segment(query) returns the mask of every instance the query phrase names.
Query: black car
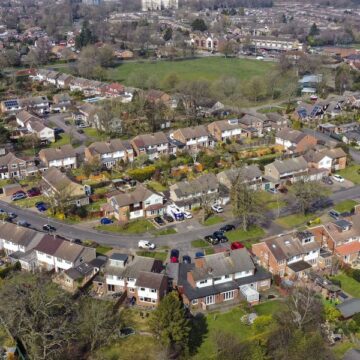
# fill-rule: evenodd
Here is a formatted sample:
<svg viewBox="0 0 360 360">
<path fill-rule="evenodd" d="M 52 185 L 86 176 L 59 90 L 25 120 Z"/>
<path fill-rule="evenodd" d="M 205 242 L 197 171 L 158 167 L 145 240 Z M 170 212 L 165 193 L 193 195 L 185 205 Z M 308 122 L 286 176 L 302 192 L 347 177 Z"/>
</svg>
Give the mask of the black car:
<svg viewBox="0 0 360 360">
<path fill-rule="evenodd" d="M 216 230 L 213 234 L 214 237 L 217 238 L 223 236 L 224 232 L 225 231 L 219 230 L 217 232 Z"/>
<path fill-rule="evenodd" d="M 182 257 L 183 263 L 190 264 L 191 262 L 191 257 L 189 255 L 185 255 Z"/>
<path fill-rule="evenodd" d="M 218 244 L 219 242 L 218 238 L 212 235 L 208 235 L 207 237 L 206 235 L 204 239 L 206 239 L 204 240 L 211 244 L 214 245 Z"/>
<path fill-rule="evenodd" d="M 83 242 L 79 239 L 72 239 L 71 242 L 77 244 L 81 245 L 82 243 Z"/>
<path fill-rule="evenodd" d="M 174 222 L 174 221 L 173 217 L 169 216 L 171 215 L 165 214 L 164 213 L 163 217 L 166 221 L 170 223 Z"/>
<path fill-rule="evenodd" d="M 21 220 L 17 222 L 17 224 L 18 226 L 29 227 L 31 226 L 31 224 L 25 221 Z"/>
<path fill-rule="evenodd" d="M 178 260 L 179 256 L 179 250 L 175 249 L 172 249 L 170 253 L 170 258 L 177 258 Z"/>
<path fill-rule="evenodd" d="M 224 232 L 218 231 L 217 231 L 213 233 L 213 237 L 214 237 L 221 243 L 228 242 L 228 238 L 222 233 Z"/>
<path fill-rule="evenodd" d="M 154 220 L 157 224 L 161 226 L 165 225 L 165 223 L 163 219 L 159 216 L 158 216 L 154 218 Z"/>
<path fill-rule="evenodd" d="M 230 224 L 227 224 L 220 228 L 220 231 L 225 232 L 226 232 L 230 231 L 235 230 L 235 226 Z"/>
<path fill-rule="evenodd" d="M 50 232 L 56 231 L 56 228 L 53 226 L 49 224 L 44 224 L 46 225 L 43 225 L 42 229 L 45 231 Z"/>
</svg>

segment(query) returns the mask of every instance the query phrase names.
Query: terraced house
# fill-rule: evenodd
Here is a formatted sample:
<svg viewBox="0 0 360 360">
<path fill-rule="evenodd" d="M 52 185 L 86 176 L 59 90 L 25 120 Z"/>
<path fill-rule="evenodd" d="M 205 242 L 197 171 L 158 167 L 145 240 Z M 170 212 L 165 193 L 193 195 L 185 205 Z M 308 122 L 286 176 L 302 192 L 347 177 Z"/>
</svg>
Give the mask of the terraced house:
<svg viewBox="0 0 360 360">
<path fill-rule="evenodd" d="M 228 119 L 224 120 L 221 120 L 213 122 L 207 126 L 210 133 L 216 141 L 228 141 L 226 140 L 232 141 L 240 139 L 242 135 L 243 131 L 238 119 Z"/>
<path fill-rule="evenodd" d="M 194 127 L 181 128 L 176 130 L 170 134 L 170 138 L 171 138 L 183 144 L 186 149 L 192 149 L 212 147 L 214 146 L 215 142 L 207 129 L 203 124 L 198 126 Z"/>
<path fill-rule="evenodd" d="M 90 162 L 97 160 L 101 162 L 101 164 L 110 169 L 120 162 L 124 162 L 125 163 L 134 161 L 134 152 L 130 142 L 117 139 L 112 139 L 106 142 L 97 142 L 93 143 L 85 149 L 85 157 L 86 161 Z"/>
<path fill-rule="evenodd" d="M 52 148 L 44 149 L 40 150 L 39 155 L 40 160 L 49 168 L 54 167 L 61 169 L 61 168 L 68 169 L 73 169 L 77 168 L 77 157 L 75 149 L 70 145 L 64 145 L 57 148 Z"/>
<path fill-rule="evenodd" d="M 162 155 L 167 155 L 171 153 L 176 153 L 176 149 L 170 147 L 169 140 L 166 135 L 162 132 L 156 132 L 158 133 L 139 135 L 131 140 L 131 145 L 133 146 L 136 156 L 144 155 L 148 156 L 150 160 L 158 159 Z"/>
</svg>

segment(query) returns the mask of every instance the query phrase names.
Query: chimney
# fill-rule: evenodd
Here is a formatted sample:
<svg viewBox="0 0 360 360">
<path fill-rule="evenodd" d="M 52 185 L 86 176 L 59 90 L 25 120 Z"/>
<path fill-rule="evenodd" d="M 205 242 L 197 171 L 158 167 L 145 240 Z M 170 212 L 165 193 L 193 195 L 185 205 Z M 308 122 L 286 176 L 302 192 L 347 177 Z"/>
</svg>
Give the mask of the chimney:
<svg viewBox="0 0 360 360">
<path fill-rule="evenodd" d="M 204 258 L 202 257 L 200 258 L 196 258 L 194 262 L 195 263 L 195 267 L 198 268 L 203 268 L 205 264 Z"/>
</svg>

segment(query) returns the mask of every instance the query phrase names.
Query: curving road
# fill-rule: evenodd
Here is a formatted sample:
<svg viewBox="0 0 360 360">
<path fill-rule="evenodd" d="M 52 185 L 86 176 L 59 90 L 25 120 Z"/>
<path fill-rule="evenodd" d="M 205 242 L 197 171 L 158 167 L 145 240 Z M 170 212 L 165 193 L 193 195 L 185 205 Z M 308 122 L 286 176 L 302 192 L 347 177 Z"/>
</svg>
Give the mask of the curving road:
<svg viewBox="0 0 360 360">
<path fill-rule="evenodd" d="M 114 247 L 125 248 L 137 248 L 137 242 L 141 239 L 148 239 L 159 246 L 163 245 L 174 246 L 182 248 L 190 248 L 190 241 L 201 238 L 207 235 L 218 229 L 220 225 L 209 226 L 198 229 L 189 229 L 188 231 L 171 235 L 157 236 L 150 234 L 133 235 L 117 234 L 109 232 L 85 228 L 78 225 L 67 224 L 61 221 L 52 219 L 31 210 L 20 208 L 11 203 L 0 201 L 0 208 L 8 212 L 15 212 L 18 216 L 17 220 L 24 220 L 30 223 L 32 227 L 37 230 L 41 230 L 43 225 L 47 223 L 52 225 L 57 229 L 56 233 L 66 238 L 70 239 L 93 240 L 100 244 Z M 335 192 L 329 198 L 335 203 L 348 199 L 355 199 L 360 198 L 360 186 L 353 187 Z M 275 217 L 270 211 L 267 215 L 267 224 L 268 234 L 275 234 L 281 231 L 271 220 Z M 280 211 L 282 215 L 289 215 L 296 212 L 291 206 Z M 234 220 L 227 222 L 237 225 L 237 222 Z"/>
</svg>

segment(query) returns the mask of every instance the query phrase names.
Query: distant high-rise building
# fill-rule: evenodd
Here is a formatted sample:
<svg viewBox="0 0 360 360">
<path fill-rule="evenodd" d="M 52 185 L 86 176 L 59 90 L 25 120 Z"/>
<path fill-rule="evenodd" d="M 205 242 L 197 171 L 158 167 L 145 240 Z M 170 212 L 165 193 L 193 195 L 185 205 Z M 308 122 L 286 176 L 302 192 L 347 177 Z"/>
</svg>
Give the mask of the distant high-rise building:
<svg viewBox="0 0 360 360">
<path fill-rule="evenodd" d="M 177 9 L 178 7 L 178 0 L 142 0 L 142 11 L 153 11 L 165 9 Z"/>
</svg>

